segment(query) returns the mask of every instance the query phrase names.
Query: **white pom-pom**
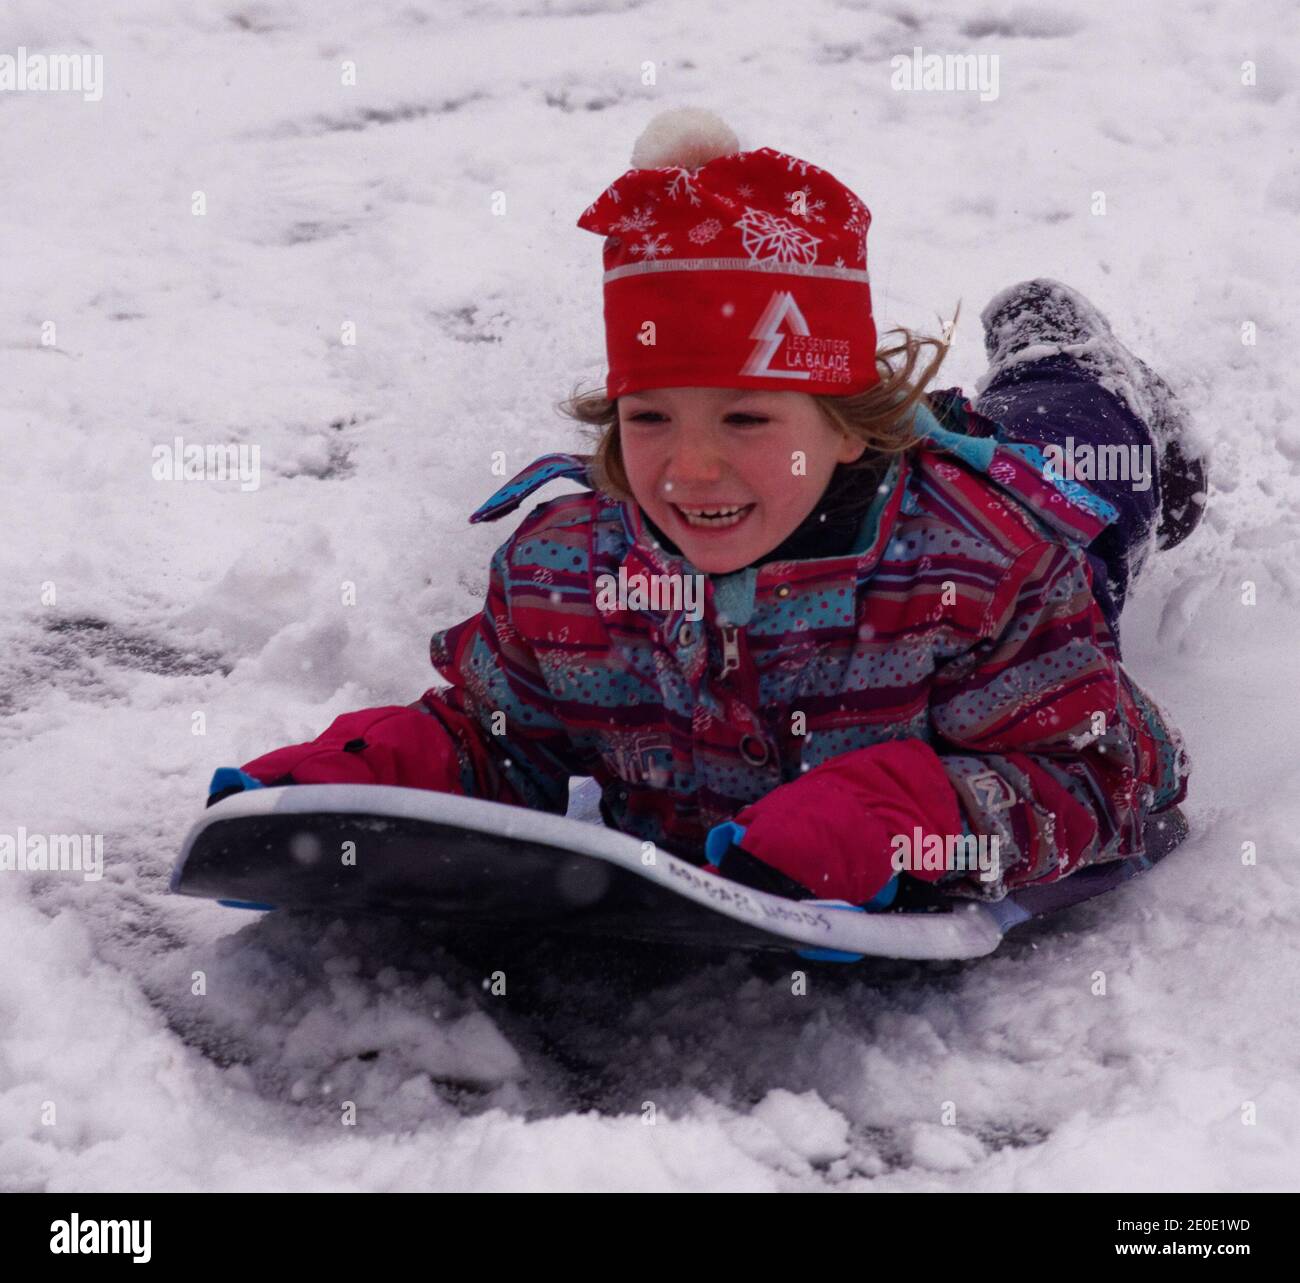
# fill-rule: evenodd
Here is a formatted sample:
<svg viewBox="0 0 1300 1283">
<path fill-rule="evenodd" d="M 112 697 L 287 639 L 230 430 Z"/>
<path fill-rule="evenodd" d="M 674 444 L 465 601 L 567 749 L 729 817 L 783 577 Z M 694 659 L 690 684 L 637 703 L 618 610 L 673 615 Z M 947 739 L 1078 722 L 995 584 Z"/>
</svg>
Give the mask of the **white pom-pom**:
<svg viewBox="0 0 1300 1283">
<path fill-rule="evenodd" d="M 650 121 L 635 143 L 631 159 L 632 167 L 637 169 L 679 167 L 693 170 L 719 156 L 732 154 L 741 150 L 739 141 L 733 130 L 713 112 L 700 108 L 684 107 L 661 112 Z"/>
</svg>

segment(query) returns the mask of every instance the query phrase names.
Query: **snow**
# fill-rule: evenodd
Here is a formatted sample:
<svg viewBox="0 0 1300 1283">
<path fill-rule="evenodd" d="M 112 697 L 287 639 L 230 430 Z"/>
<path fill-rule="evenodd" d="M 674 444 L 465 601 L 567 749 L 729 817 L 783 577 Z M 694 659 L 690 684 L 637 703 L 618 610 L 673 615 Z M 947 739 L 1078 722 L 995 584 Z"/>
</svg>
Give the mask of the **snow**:
<svg viewBox="0 0 1300 1283">
<path fill-rule="evenodd" d="M 1296 760 L 1300 384 L 1290 352 L 1299 174 L 1288 131 L 1300 85 L 1284 0 L 1129 6 L 900 3 L 888 12 L 817 2 L 793 26 L 772 0 L 703 10 L 687 3 L 352 3 L 11 0 L 0 20 L 0 50 L 102 52 L 105 95 L 0 94 L 7 151 L 0 219 L 0 421 L 5 538 L 0 541 L 0 832 L 103 833 L 105 875 L 0 873 L 0 1189 L 1241 1190 L 1300 1186 L 1300 875 Z M 574 227 L 657 110 L 707 104 L 751 146 L 774 146 L 827 168 L 866 200 L 877 322 L 932 329 L 964 301 L 945 383 L 973 388 L 982 368 L 978 309 L 1007 283 L 1047 274 L 1087 293 L 1131 346 L 1183 392 L 1213 458 L 1214 493 L 1201 531 L 1147 568 L 1124 619 L 1127 665 L 1186 734 L 1193 763 L 1187 846 L 1144 880 L 1018 936 L 979 963 L 811 968 L 805 994 L 786 960 L 486 940 L 451 951 L 408 923 L 276 920 L 167 896 L 169 868 L 213 769 L 313 735 L 345 709 L 414 699 L 428 684 L 427 634 L 476 610 L 492 552 L 513 524 L 464 524 L 505 471 L 582 441 L 553 404 L 603 376 L 598 239 Z M 890 91 L 889 58 L 925 50 L 999 54 L 1000 96 Z M 152 479 L 153 447 L 185 443 L 258 446 L 260 484 Z"/>
</svg>

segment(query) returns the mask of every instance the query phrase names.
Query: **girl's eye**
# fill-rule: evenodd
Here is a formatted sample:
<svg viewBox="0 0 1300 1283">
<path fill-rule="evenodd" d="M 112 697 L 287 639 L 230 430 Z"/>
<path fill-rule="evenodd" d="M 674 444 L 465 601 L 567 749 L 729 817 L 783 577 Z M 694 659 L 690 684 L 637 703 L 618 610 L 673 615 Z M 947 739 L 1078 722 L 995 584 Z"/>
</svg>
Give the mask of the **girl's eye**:
<svg viewBox="0 0 1300 1283">
<path fill-rule="evenodd" d="M 643 411 L 628 416 L 628 421 L 632 422 L 647 421 L 654 419 L 661 419 L 664 417 L 658 412 Z"/>
<path fill-rule="evenodd" d="M 765 416 L 737 412 L 727 416 L 728 422 L 735 422 L 739 421 L 740 426 L 746 426 L 758 424 L 763 424 L 769 421 Z"/>
</svg>

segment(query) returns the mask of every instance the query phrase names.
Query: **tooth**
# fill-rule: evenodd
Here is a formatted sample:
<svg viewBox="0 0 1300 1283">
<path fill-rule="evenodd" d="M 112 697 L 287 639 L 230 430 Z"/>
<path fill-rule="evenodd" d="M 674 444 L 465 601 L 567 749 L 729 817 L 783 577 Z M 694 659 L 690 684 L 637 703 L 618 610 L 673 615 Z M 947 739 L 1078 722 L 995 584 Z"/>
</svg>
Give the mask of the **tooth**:
<svg viewBox="0 0 1300 1283">
<path fill-rule="evenodd" d="M 688 508 L 678 504 L 680 512 L 689 523 L 697 526 L 712 525 L 721 528 L 731 528 L 739 522 L 750 506 L 741 504 L 724 509 L 710 509 Z"/>
</svg>

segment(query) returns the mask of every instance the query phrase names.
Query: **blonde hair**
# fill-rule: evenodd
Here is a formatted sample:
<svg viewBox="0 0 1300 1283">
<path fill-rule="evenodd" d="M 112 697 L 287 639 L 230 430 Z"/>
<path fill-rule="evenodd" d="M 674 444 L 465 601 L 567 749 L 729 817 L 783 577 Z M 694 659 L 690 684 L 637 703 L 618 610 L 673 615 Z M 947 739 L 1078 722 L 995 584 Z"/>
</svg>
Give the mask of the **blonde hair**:
<svg viewBox="0 0 1300 1283">
<path fill-rule="evenodd" d="M 899 335 L 898 340 L 878 348 L 876 356 L 880 382 L 864 392 L 847 396 L 814 396 L 816 404 L 833 427 L 864 442 L 868 448 L 857 462 L 841 466 L 851 470 L 879 470 L 882 456 L 892 456 L 906 451 L 920 439 L 913 422 L 915 407 L 926 398 L 926 389 L 936 376 L 951 345 L 951 339 L 920 335 L 898 326 L 885 335 Z M 602 389 L 584 392 L 576 387 L 572 395 L 556 407 L 560 413 L 588 427 L 593 441 L 592 475 L 600 489 L 619 501 L 632 499 L 621 451 L 617 400 L 609 400 Z M 959 304 L 952 322 L 944 328 L 951 335 L 961 308 Z M 928 361 L 922 360 L 926 349 L 934 350 Z"/>
</svg>

